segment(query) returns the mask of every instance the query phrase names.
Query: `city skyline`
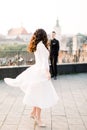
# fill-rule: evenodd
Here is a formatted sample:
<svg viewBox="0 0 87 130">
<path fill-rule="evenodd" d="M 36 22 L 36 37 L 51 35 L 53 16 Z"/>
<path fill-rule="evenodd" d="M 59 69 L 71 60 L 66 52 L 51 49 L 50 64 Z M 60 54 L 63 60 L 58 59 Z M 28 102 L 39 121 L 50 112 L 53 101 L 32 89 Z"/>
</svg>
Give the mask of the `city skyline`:
<svg viewBox="0 0 87 130">
<path fill-rule="evenodd" d="M 57 18 L 58 18 L 60 26 L 61 26 L 62 34 L 70 34 L 83 33 L 87 34 L 87 29 L 86 31 L 87 25 L 87 21 L 86 14 L 87 10 L 86 7 L 87 3 L 86 0 L 65 0 L 67 1 L 61 0 L 43 0 L 45 1 L 38 0 L 34 1 L 34 0 L 13 0 L 0 0 L 0 34 L 7 34 L 7 31 L 11 28 L 19 28 L 21 25 L 26 28 L 29 33 L 32 32 L 33 32 L 38 28 L 44 28 L 49 34 L 53 29 L 53 28 L 56 24 L 56 22 Z"/>
</svg>

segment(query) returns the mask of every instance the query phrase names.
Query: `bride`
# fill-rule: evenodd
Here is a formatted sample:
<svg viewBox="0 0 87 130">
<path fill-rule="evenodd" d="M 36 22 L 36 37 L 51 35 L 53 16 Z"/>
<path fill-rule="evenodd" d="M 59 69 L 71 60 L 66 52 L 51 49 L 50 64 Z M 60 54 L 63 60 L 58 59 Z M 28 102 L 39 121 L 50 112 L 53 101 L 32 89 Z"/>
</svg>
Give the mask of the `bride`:
<svg viewBox="0 0 87 130">
<path fill-rule="evenodd" d="M 15 87 L 20 87 L 25 94 L 23 101 L 24 104 L 28 105 L 33 107 L 30 117 L 34 118 L 39 126 L 44 127 L 42 126 L 47 126 L 42 122 L 41 115 L 41 110 L 45 108 L 49 108 L 56 104 L 58 100 L 58 97 L 56 92 L 54 88 L 50 78 L 49 65 L 48 61 L 49 55 L 49 53 L 47 45 L 48 40 L 47 35 L 45 31 L 46 30 L 41 29 L 37 29 L 34 33 L 32 37 L 28 46 L 28 51 L 30 52 L 34 52 L 35 56 L 35 59 L 36 63 L 30 67 L 28 68 L 20 74 L 15 78 L 5 78 L 4 81 L 9 85 Z"/>
</svg>

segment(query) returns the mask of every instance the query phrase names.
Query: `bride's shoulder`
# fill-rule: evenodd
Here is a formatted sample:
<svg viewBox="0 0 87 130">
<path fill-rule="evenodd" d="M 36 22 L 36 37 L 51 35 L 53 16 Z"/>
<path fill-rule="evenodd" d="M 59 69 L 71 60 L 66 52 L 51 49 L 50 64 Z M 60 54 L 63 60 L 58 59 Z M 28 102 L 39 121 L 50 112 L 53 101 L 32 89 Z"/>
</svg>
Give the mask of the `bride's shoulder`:
<svg viewBox="0 0 87 130">
<path fill-rule="evenodd" d="M 42 41 L 38 43 L 37 47 L 36 51 L 37 49 L 37 52 L 41 52 L 39 53 L 43 54 L 41 53 L 46 54 L 50 52 L 48 50 L 42 42 Z"/>
<path fill-rule="evenodd" d="M 41 49 L 45 48 L 45 46 L 42 42 L 42 41 L 37 44 L 37 49 Z"/>
<path fill-rule="evenodd" d="M 41 40 L 37 45 L 37 47 L 44 46 L 44 45 Z"/>
</svg>

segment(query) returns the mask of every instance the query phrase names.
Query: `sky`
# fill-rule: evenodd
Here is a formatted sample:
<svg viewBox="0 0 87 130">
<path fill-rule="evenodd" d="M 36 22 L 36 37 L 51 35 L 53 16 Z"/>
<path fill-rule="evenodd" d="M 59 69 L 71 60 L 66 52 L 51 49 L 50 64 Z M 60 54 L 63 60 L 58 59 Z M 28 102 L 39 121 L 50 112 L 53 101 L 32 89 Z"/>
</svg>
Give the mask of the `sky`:
<svg viewBox="0 0 87 130">
<path fill-rule="evenodd" d="M 87 35 L 87 14 L 86 16 L 87 8 L 87 0 L 0 0 L 0 34 L 7 34 L 7 31 L 12 28 L 17 28 L 22 26 L 25 27 L 28 32 L 33 32 L 38 28 L 44 28 L 49 34 L 53 29 L 53 28 L 56 24 L 56 22 L 57 18 L 58 18 L 60 26 L 61 26 L 61 33 L 64 34 L 71 34 L 82 33 L 86 33 Z"/>
</svg>

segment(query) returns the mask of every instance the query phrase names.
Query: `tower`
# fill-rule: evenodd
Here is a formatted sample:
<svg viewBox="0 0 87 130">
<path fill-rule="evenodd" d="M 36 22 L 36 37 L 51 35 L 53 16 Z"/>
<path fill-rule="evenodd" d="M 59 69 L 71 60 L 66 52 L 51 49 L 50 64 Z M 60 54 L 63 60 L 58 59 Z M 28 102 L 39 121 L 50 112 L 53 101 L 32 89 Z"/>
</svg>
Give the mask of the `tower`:
<svg viewBox="0 0 87 130">
<path fill-rule="evenodd" d="M 60 27 L 58 18 L 57 17 L 56 24 L 53 29 L 56 33 L 56 37 L 59 41 L 61 37 L 61 27 Z"/>
<path fill-rule="evenodd" d="M 73 37 L 73 54 L 76 54 L 76 52 L 78 49 L 77 40 L 77 36 L 75 34 Z"/>
</svg>

